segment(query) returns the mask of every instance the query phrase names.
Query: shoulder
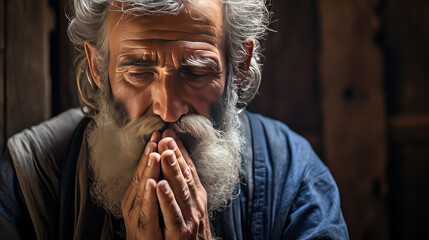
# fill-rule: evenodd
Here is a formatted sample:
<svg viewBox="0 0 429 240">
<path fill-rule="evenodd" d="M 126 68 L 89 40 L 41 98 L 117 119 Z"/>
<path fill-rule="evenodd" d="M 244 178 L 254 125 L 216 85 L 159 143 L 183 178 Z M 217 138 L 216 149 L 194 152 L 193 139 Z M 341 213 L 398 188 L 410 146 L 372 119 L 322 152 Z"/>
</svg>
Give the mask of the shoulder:
<svg viewBox="0 0 429 240">
<path fill-rule="evenodd" d="M 254 139 L 253 143 L 256 148 L 262 143 L 269 153 L 274 162 L 271 164 L 278 165 L 286 165 L 289 167 L 293 167 L 294 172 L 301 172 L 304 178 L 307 171 L 311 171 L 313 173 L 309 177 L 322 174 L 328 171 L 327 167 L 323 163 L 316 154 L 312 148 L 311 144 L 304 138 L 289 128 L 288 126 L 281 122 L 258 114 L 247 112 Z"/>
<path fill-rule="evenodd" d="M 7 145 L 8 149 L 15 164 L 19 162 L 34 158 L 36 156 L 50 155 L 49 158 L 55 160 L 54 164 L 60 167 L 62 159 L 64 159 L 68 146 L 70 140 L 78 124 L 82 120 L 83 115 L 80 109 L 71 109 L 64 112 L 59 115 L 30 128 L 22 131 L 16 134 L 9 139 Z M 27 162 L 23 162 L 24 165 Z"/>
<path fill-rule="evenodd" d="M 14 196 L 18 195 L 22 196 L 31 219 L 38 238 L 54 238 L 55 234 L 51 229 L 57 229 L 58 222 L 56 218 L 58 213 L 57 207 L 59 198 L 60 172 L 65 160 L 65 156 L 69 145 L 70 140 L 76 128 L 83 117 L 82 112 L 78 109 L 72 109 L 28 129 L 26 129 L 16 134 L 9 139 L 7 145 L 10 162 L 9 173 L 13 175 L 13 179 L 18 186 L 19 192 L 9 192 Z"/>
<path fill-rule="evenodd" d="M 283 144 L 286 143 L 292 147 L 296 147 L 311 148 L 311 146 L 308 141 L 301 136 L 296 133 L 287 126 L 287 125 L 280 121 L 263 116 L 262 115 L 249 112 L 246 112 L 248 116 L 251 123 L 252 130 L 257 130 L 261 127 L 263 131 L 265 137 L 272 141 L 278 140 L 279 141 L 284 140 Z"/>
<path fill-rule="evenodd" d="M 316 154 L 307 140 L 293 131 L 283 123 L 260 115 L 247 112 L 251 126 L 254 155 L 255 192 L 263 192 L 265 196 L 261 195 L 261 207 L 267 207 L 265 214 L 270 220 L 267 224 L 274 231 L 265 237 L 281 238 L 280 236 L 294 239 L 321 238 L 326 237 L 334 239 L 347 239 L 347 231 L 341 211 L 338 188 L 329 170 Z M 338 234 L 331 234 L 332 230 Z M 257 184 L 258 178 L 261 178 Z"/>
</svg>

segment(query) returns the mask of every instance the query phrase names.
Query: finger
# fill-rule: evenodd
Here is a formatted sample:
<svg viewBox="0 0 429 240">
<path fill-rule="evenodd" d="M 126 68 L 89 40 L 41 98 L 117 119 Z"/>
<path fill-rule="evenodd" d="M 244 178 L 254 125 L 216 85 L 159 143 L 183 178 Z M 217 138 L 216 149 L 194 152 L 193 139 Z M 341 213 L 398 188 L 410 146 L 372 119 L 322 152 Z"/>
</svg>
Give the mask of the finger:
<svg viewBox="0 0 429 240">
<path fill-rule="evenodd" d="M 149 156 L 146 167 L 145 168 L 142 174 L 141 178 L 144 182 L 145 181 L 149 178 L 152 178 L 156 180 L 154 181 L 158 181 L 160 172 L 160 164 L 161 156 L 156 152 L 152 152 Z"/>
<path fill-rule="evenodd" d="M 200 187 L 202 186 L 198 176 L 198 174 L 195 166 L 186 149 L 181 141 L 172 129 L 167 129 L 163 132 L 162 137 L 164 138 L 160 141 L 158 145 L 163 144 L 157 148 L 161 149 L 165 149 L 166 147 L 163 142 L 164 139 L 169 137 L 173 138 L 178 148 L 175 152 L 178 157 L 178 159 L 183 158 L 184 162 L 186 162 L 188 168 L 184 167 L 183 165 L 182 170 L 185 174 L 186 177 L 189 173 L 191 173 L 193 178 L 196 185 Z"/>
<path fill-rule="evenodd" d="M 122 202 L 122 209 L 124 205 L 124 204 L 128 202 L 128 199 L 133 198 L 135 198 L 136 186 L 137 188 L 138 183 L 137 179 L 133 177 L 132 181 L 127 190 L 125 194 L 124 195 Z"/>
<path fill-rule="evenodd" d="M 165 227 L 165 232 L 181 232 L 185 228 L 185 224 L 181 210 L 170 187 L 170 186 L 166 180 L 162 180 L 157 184 L 156 191 L 159 202 L 160 208 L 164 219 Z"/>
<path fill-rule="evenodd" d="M 135 208 L 136 203 L 134 202 L 137 200 L 136 195 L 137 197 L 137 193 L 142 193 L 144 187 L 143 187 L 146 182 L 149 178 L 155 179 L 157 181 L 159 177 L 160 171 L 160 156 L 158 153 L 152 152 L 149 156 L 148 158 L 147 165 L 144 169 L 142 175 L 138 181 L 136 185 L 140 186 L 134 189 L 138 189 L 136 190 L 132 190 L 131 189 L 130 194 L 126 200 L 125 206 L 130 206 L 130 211 L 132 209 L 131 208 Z M 134 184 L 136 183 L 131 183 Z"/>
<path fill-rule="evenodd" d="M 172 129 L 166 129 L 162 134 L 162 139 L 169 137 L 173 138 L 181 151 L 185 159 L 186 160 L 192 162 L 192 161 L 185 147 L 181 141 Z M 159 149 L 160 154 L 162 154 L 162 151 Z M 162 149 L 166 150 L 165 148 Z"/>
<path fill-rule="evenodd" d="M 159 141 L 161 137 L 161 132 L 157 131 L 152 134 L 152 135 L 147 145 L 146 146 L 142 156 L 136 169 L 136 171 L 133 177 L 132 182 L 126 192 L 122 201 L 122 209 L 125 210 L 126 205 L 130 208 L 127 210 L 131 210 L 132 205 L 135 199 L 136 190 L 139 180 L 144 169 L 148 162 L 149 157 L 150 153 L 158 151 L 157 150 L 157 144 Z"/>
<path fill-rule="evenodd" d="M 184 155 L 182 153 L 181 148 L 180 150 L 177 143 L 176 145 L 176 140 L 170 137 L 167 137 L 162 139 L 159 143 L 159 148 L 165 149 L 166 147 L 169 150 L 173 151 L 175 155 L 181 172 L 188 186 L 191 190 L 192 191 L 197 190 L 193 188 L 195 188 L 195 184 L 194 179 L 191 172 L 190 167 L 189 167 Z M 188 161 L 192 162 L 191 160 Z M 173 190 L 174 192 L 174 187 Z"/>
<path fill-rule="evenodd" d="M 129 187 L 121 203 L 121 207 L 124 218 L 127 218 L 132 208 L 133 201 L 134 201 L 136 193 L 137 186 L 138 185 L 133 182 Z M 132 201 L 130 200 L 131 198 L 132 200 Z"/>
<path fill-rule="evenodd" d="M 188 182 L 184 177 L 179 166 L 176 156 L 172 150 L 166 150 L 161 156 L 161 163 L 164 174 L 164 178 L 168 181 L 173 192 L 176 200 L 182 211 L 184 219 L 188 220 L 192 220 L 194 206 L 198 195 L 197 191 L 191 192 L 189 187 Z M 192 176 L 190 181 L 193 186 Z"/>
<path fill-rule="evenodd" d="M 131 200 L 129 199 L 126 204 L 127 204 L 127 207 L 129 207 L 129 217 L 131 220 L 131 222 L 136 222 L 138 221 L 139 213 L 141 206 L 143 202 L 143 195 L 145 187 L 145 182 L 140 180 L 135 188 L 135 197 Z"/>
<path fill-rule="evenodd" d="M 149 141 L 146 145 L 145 149 L 139 163 L 137 167 L 136 172 L 134 176 L 137 179 L 139 179 L 141 175 L 144 170 L 145 166 L 147 165 L 148 157 L 151 154 L 149 153 L 156 152 L 157 150 L 157 145 L 161 137 L 161 133 L 157 131 L 153 133 Z"/>
<path fill-rule="evenodd" d="M 146 182 L 143 194 L 143 200 L 144 204 L 141 204 L 139 210 L 135 212 L 138 212 L 138 227 L 141 232 L 144 239 L 149 239 L 154 236 L 155 233 L 160 235 L 160 229 L 158 215 L 158 201 L 156 193 L 156 183 L 154 179 L 149 178 Z"/>
</svg>

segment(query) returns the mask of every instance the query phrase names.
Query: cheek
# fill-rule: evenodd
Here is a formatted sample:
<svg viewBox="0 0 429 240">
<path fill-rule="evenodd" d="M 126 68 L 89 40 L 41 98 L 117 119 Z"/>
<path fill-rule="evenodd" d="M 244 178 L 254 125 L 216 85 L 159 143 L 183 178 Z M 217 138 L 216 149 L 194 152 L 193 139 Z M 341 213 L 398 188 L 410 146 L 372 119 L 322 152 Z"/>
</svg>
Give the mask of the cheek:
<svg viewBox="0 0 429 240">
<path fill-rule="evenodd" d="M 127 94 L 125 96 L 123 102 L 128 112 L 131 121 L 137 120 L 140 117 L 151 107 L 152 103 L 150 91 L 149 89 L 145 89 L 137 92 L 133 91 L 131 91 Z"/>
<path fill-rule="evenodd" d="M 224 81 L 216 81 L 209 84 L 202 88 L 196 89 L 189 87 L 190 86 L 185 87 L 186 95 L 189 96 L 189 102 L 192 106 L 197 112 L 197 114 L 207 117 L 211 116 L 210 115 L 210 110 L 212 105 L 220 99 L 223 93 L 224 89 Z"/>
<path fill-rule="evenodd" d="M 150 87 L 142 88 L 138 89 L 130 86 L 124 81 L 118 81 L 120 77 L 118 73 L 109 71 L 110 75 L 115 77 L 110 78 L 110 82 L 113 96 L 114 100 L 122 102 L 128 114 L 131 121 L 136 120 L 143 115 L 152 104 Z"/>
</svg>

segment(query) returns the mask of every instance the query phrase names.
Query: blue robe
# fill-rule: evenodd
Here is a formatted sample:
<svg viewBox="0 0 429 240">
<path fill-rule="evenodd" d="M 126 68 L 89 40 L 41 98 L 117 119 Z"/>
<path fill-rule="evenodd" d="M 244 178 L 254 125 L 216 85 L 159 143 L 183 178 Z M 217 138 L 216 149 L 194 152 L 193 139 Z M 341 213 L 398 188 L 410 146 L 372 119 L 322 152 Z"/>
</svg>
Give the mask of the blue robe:
<svg viewBox="0 0 429 240">
<path fill-rule="evenodd" d="M 334 180 L 328 169 L 318 158 L 307 141 L 292 131 L 282 123 L 259 115 L 247 112 L 240 116 L 242 125 L 241 130 L 247 141 L 242 155 L 243 163 L 241 174 L 242 182 L 236 189 L 237 198 L 224 211 L 214 214 L 214 218 L 211 222 L 217 237 L 224 239 L 348 239 L 347 228 L 341 212 L 339 193 Z M 16 150 L 12 148 L 19 143 L 30 153 L 37 149 L 37 138 L 27 142 L 20 138 L 10 139 L 9 149 L 0 160 L 0 239 L 73 239 L 75 214 L 75 188 L 76 166 L 85 128 L 89 122 L 88 118 L 74 117 L 74 121 L 67 121 L 68 129 L 75 129 L 59 136 L 62 142 L 67 141 L 68 150 L 52 152 L 56 147 L 41 152 L 50 154 L 51 158 L 42 158 L 39 153 L 29 160 L 40 178 L 28 183 L 20 174 L 23 170 L 17 155 Z M 124 228 L 121 220 L 106 217 L 105 211 L 89 200 L 85 215 L 87 226 L 80 235 L 83 239 L 99 239 L 103 236 L 110 236 L 114 239 L 120 239 Z M 52 124 L 42 130 L 33 128 L 31 133 L 26 132 L 26 138 L 30 135 L 44 136 L 40 131 L 52 131 L 51 135 L 57 131 L 64 131 L 63 124 Z M 30 193 L 32 188 L 39 188 L 48 193 L 41 196 Z M 102 230 L 107 218 L 112 231 L 106 235 Z M 63 114 L 50 122 L 63 121 L 71 116 Z M 46 162 L 49 167 L 41 167 Z"/>
</svg>

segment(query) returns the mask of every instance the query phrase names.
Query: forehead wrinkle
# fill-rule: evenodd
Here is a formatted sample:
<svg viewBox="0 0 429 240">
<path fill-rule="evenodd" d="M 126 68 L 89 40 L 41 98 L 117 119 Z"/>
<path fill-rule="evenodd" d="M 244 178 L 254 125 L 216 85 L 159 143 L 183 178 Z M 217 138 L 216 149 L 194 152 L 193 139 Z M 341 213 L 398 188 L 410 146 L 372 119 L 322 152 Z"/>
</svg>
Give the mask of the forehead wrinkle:
<svg viewBox="0 0 429 240">
<path fill-rule="evenodd" d="M 133 31 L 135 29 L 140 29 L 143 27 L 149 29 L 156 29 L 170 31 L 177 31 L 177 30 L 185 32 L 192 32 L 196 31 L 201 32 L 205 32 L 210 35 L 217 36 L 222 34 L 223 30 L 223 22 L 216 23 L 213 21 L 198 21 L 197 23 L 195 19 L 180 19 L 180 15 L 153 15 L 131 16 L 129 14 L 122 12 L 112 11 L 109 13 L 110 27 L 114 22 L 116 26 L 112 29 L 117 29 L 126 30 L 133 33 L 139 30 Z M 119 28 L 121 24 L 129 27 L 127 28 Z M 174 25 L 173 22 L 180 22 L 183 24 L 178 24 Z"/>
<path fill-rule="evenodd" d="M 212 8 L 207 8 L 203 3 L 191 2 L 185 2 L 185 7 L 181 10 L 180 10 L 178 15 L 161 14 L 139 15 L 135 15 L 122 11 L 117 7 L 112 7 L 109 14 L 110 26 L 112 31 L 119 31 L 123 37 L 123 32 L 134 33 L 132 32 L 137 32 L 142 28 L 162 30 L 167 31 L 175 31 L 192 34 L 207 35 L 216 38 L 210 41 L 216 43 L 223 39 L 223 16 L 222 18 L 223 8 L 220 8 L 221 12 L 217 13 L 218 11 L 211 12 Z M 183 24 L 172 24 L 172 23 L 180 21 Z M 121 27 L 120 25 L 123 25 L 127 27 Z M 111 26 L 115 23 L 115 27 Z"/>
<path fill-rule="evenodd" d="M 221 43 L 221 39 L 209 35 L 203 34 L 197 34 L 178 32 L 173 32 L 175 33 L 164 31 L 160 32 L 156 32 L 150 31 L 152 32 L 140 33 L 140 36 L 133 36 L 132 38 L 128 38 L 124 36 L 120 41 L 122 43 L 126 42 L 141 41 L 141 42 L 146 41 L 161 41 L 159 42 L 165 41 L 188 42 L 196 42 L 207 43 L 212 45 L 217 48 Z"/>
<path fill-rule="evenodd" d="M 179 49 L 180 50 L 192 52 L 210 52 L 219 56 L 220 54 L 219 49 L 215 46 L 209 43 L 205 42 L 180 41 L 164 40 L 156 40 L 150 39 L 146 40 L 136 39 L 130 39 L 124 40 L 122 42 L 124 46 L 118 51 L 121 53 L 127 51 L 132 51 L 129 49 L 143 49 L 141 48 L 149 49 L 153 49 L 158 52 L 158 54 L 175 50 Z M 178 42 L 180 44 L 174 44 Z"/>
<path fill-rule="evenodd" d="M 132 31 L 132 29 L 127 29 L 128 32 L 135 33 L 144 33 L 152 31 L 157 31 L 176 32 L 180 32 L 192 34 L 202 34 L 211 36 L 216 37 L 220 37 L 218 36 L 222 35 L 222 31 L 220 31 L 215 27 L 210 25 L 196 24 L 188 24 L 183 26 L 183 28 L 178 29 L 176 25 L 176 28 L 171 28 L 171 26 L 169 25 L 162 26 L 164 25 L 159 24 L 155 26 L 148 24 L 148 26 L 144 26 L 147 24 L 138 24 L 141 26 L 146 27 L 146 29 L 142 31 L 140 30 L 136 31 Z"/>
</svg>

